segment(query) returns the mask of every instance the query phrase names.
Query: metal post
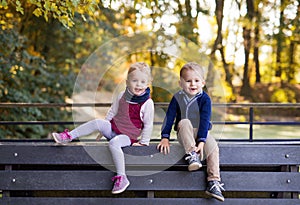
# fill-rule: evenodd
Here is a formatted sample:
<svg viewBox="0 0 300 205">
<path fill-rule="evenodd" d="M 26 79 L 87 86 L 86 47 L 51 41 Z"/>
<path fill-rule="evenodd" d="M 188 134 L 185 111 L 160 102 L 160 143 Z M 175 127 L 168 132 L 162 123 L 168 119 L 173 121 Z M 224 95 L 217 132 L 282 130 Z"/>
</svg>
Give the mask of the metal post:
<svg viewBox="0 0 300 205">
<path fill-rule="evenodd" d="M 10 191 L 8 190 L 3 190 L 2 194 L 3 196 L 3 198 L 8 197 L 10 197 Z M 5 171 L 9 171 L 8 172 L 12 170 L 12 165 L 5 165 Z"/>
<path fill-rule="evenodd" d="M 253 111 L 253 107 L 250 107 L 249 112 L 249 141 L 252 142 L 253 140 L 253 117 L 254 113 Z"/>
</svg>

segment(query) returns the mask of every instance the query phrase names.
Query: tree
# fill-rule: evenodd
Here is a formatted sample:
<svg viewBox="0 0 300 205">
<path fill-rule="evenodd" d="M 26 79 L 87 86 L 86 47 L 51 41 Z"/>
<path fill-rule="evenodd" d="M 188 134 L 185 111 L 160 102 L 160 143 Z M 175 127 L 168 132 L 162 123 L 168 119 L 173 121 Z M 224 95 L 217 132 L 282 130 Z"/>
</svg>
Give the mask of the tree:
<svg viewBox="0 0 300 205">
<path fill-rule="evenodd" d="M 98 35 L 99 30 L 95 25 L 95 21 L 91 21 L 89 16 L 86 17 L 86 24 L 80 24 L 83 20 L 81 16 L 76 13 L 73 17 L 73 21 L 78 23 L 71 29 L 65 26 L 60 22 L 56 21 L 53 16 L 47 16 L 47 22 L 41 18 L 35 17 L 33 13 L 35 5 L 23 2 L 22 8 L 17 0 L 15 5 L 13 1 L 9 1 L 5 7 L 0 8 L 1 19 L 0 32 L 0 102 L 64 103 L 67 98 L 71 97 L 76 75 L 80 69 L 81 65 L 87 57 L 97 46 L 95 39 L 99 40 Z M 5 109 L 0 109 L 1 121 L 58 121 L 71 120 L 71 114 L 63 109 L 23 108 L 15 108 Z M 37 126 L 27 125 L 19 125 L 15 126 L 0 126 L 1 137 L 12 138 L 37 138 L 46 137 L 50 131 L 59 128 L 54 126 L 50 127 L 38 125 Z M 112 12 L 108 12 L 103 8 L 103 13 L 109 16 Z M 103 30 L 108 30 L 112 32 L 108 26 L 102 26 Z M 92 35 L 95 37 L 90 38 L 86 35 Z M 104 22 L 96 21 L 100 24 Z M 106 21 L 110 25 L 110 21 Z"/>
<path fill-rule="evenodd" d="M 229 65 L 226 61 L 224 48 L 223 43 L 223 37 L 222 32 L 223 26 L 223 17 L 224 1 L 215 0 L 216 5 L 215 14 L 218 28 L 217 32 L 217 36 L 214 42 L 214 44 L 211 52 L 210 55 L 213 60 L 217 60 L 215 58 L 215 53 L 218 49 L 221 55 L 223 65 L 225 72 L 225 80 L 232 89 L 233 89 L 232 78 L 233 78 L 232 74 L 232 70 L 231 70 Z"/>
<path fill-rule="evenodd" d="M 71 0 L 62 1 L 44 0 L 1 0 L 0 5 L 0 97 L 2 102 L 63 102 L 72 95 L 75 77 L 90 54 L 100 46 L 111 40 L 124 34 L 136 34 L 142 31 L 149 31 L 153 38 L 148 42 L 142 41 L 133 43 L 141 47 L 147 46 L 150 50 L 143 53 L 133 52 L 125 59 L 128 63 L 135 60 L 143 60 L 155 67 L 170 67 L 169 71 L 160 74 L 162 85 L 171 85 L 166 76 L 172 72 L 176 74 L 183 63 L 182 59 L 192 59 L 201 47 L 209 53 L 216 68 L 224 74 L 224 82 L 231 87 L 229 101 L 238 99 L 241 94 L 251 99 L 251 89 L 255 82 L 261 85 L 275 82 L 276 71 L 281 73 L 280 78 L 281 82 L 298 83 L 296 75 L 299 71 L 299 34 L 299 11 L 300 6 L 298 0 L 287 0 L 275 1 L 239 0 L 225 1 L 193 0 L 181 1 L 177 0 L 161 1 L 137 0 L 133 1 Z M 1 120 L 10 120 L 14 117 L 27 115 L 30 120 L 67 119 L 71 120 L 70 113 L 62 112 L 61 117 L 58 110 L 45 112 L 39 109 L 17 110 L 1 110 Z M 198 19 L 203 16 L 207 17 L 213 31 L 210 39 L 206 42 L 201 42 L 202 26 Z M 30 127 L 21 127 L 15 134 L 12 129 L 0 129 L 7 131 L 7 136 L 23 136 L 27 132 L 29 137 L 38 137 Z M 113 90 L 120 73 L 119 67 L 115 66 L 108 77 L 106 90 Z M 168 56 L 163 50 L 165 44 L 171 44 L 180 48 L 183 54 L 177 57 Z M 175 36 L 179 35 L 186 39 L 179 42 L 173 39 L 163 38 L 157 31 L 170 31 Z M 109 62 L 113 59 L 118 55 L 112 48 L 106 48 L 102 61 Z M 163 97 L 158 95 L 164 91 L 157 89 L 156 97 L 160 100 L 165 100 L 169 97 L 166 91 Z M 231 13 L 239 13 L 229 19 L 227 13 L 227 4 L 231 4 Z M 209 72 L 208 82 L 214 82 L 215 73 Z M 236 88 L 241 86 L 242 81 L 242 89 L 238 94 Z M 40 131 L 46 137 L 47 130 Z M 236 54 L 241 51 L 244 58 Z M 160 40 L 160 46 L 153 43 Z M 295 98 L 296 94 L 292 93 L 290 98 Z M 268 15 L 274 12 L 278 15 Z M 191 48 L 195 44 L 197 48 Z"/>
<path fill-rule="evenodd" d="M 251 49 L 251 45 L 252 37 L 251 39 L 252 28 L 252 24 L 255 13 L 254 10 L 254 4 L 253 0 L 246 0 L 247 10 L 247 12 L 244 26 L 243 27 L 244 48 L 245 61 L 244 65 L 244 69 L 243 76 L 242 85 L 241 89 L 240 94 L 248 98 L 251 92 L 250 82 L 249 75 L 249 66 L 250 58 L 249 60 Z"/>
<path fill-rule="evenodd" d="M 254 35 L 254 48 L 253 55 L 255 66 L 255 83 L 260 83 L 261 81 L 260 66 L 259 57 L 260 39 L 260 30 L 261 16 L 259 8 L 259 1 L 255 1 L 255 18 Z"/>
<path fill-rule="evenodd" d="M 47 23 L 50 18 L 58 19 L 65 27 L 69 28 L 74 26 L 74 21 L 75 13 L 77 12 L 82 15 L 87 13 L 92 16 L 98 6 L 99 0 L 85 1 L 87 0 L 69 0 L 63 1 L 41 0 L 43 1 L 35 0 L 2 0 L 0 5 L 3 7 L 11 6 L 15 7 L 17 12 L 19 12 L 24 15 L 26 8 L 30 7 L 33 9 L 29 12 L 32 13 L 37 17 L 43 17 Z"/>
<path fill-rule="evenodd" d="M 7 30 L 0 29 L 0 89 L 0 102 L 63 102 L 63 99 L 59 96 L 66 96 L 70 95 L 71 89 L 60 89 L 63 88 L 68 88 L 74 77 L 72 74 L 63 76 L 56 72 L 53 66 L 47 66 L 43 58 L 33 55 L 27 51 L 26 37 L 20 35 L 15 29 Z M 2 108 L 0 111 L 0 121 L 23 121 L 50 120 L 56 116 L 60 116 L 59 120 L 63 120 L 66 116 L 66 111 L 55 109 L 43 110 L 40 108 Z M 47 136 L 47 131 L 41 125 L 37 126 L 26 125 L 8 126 L 0 125 L 0 137 L 13 138 L 23 137 L 30 138 L 39 138 L 42 136 Z"/>
</svg>

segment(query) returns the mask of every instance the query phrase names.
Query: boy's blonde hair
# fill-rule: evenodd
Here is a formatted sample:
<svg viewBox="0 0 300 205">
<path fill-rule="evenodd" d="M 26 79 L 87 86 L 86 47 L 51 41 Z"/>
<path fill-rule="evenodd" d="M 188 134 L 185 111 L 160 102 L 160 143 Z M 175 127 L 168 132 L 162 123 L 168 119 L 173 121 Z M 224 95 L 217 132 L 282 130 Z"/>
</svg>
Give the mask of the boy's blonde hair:
<svg viewBox="0 0 300 205">
<path fill-rule="evenodd" d="M 200 77 L 204 80 L 205 80 L 205 75 L 204 68 L 198 64 L 194 62 L 190 62 L 186 63 L 181 69 L 180 72 L 180 77 L 183 77 L 183 72 L 187 70 L 192 70 L 199 74 Z"/>
<path fill-rule="evenodd" d="M 152 80 L 151 70 L 149 66 L 147 66 L 149 65 L 143 62 L 137 62 L 132 64 L 131 64 L 127 74 L 128 77 L 129 75 L 129 74 L 136 70 L 138 70 L 144 73 L 148 76 L 148 81 L 151 82 Z"/>
</svg>

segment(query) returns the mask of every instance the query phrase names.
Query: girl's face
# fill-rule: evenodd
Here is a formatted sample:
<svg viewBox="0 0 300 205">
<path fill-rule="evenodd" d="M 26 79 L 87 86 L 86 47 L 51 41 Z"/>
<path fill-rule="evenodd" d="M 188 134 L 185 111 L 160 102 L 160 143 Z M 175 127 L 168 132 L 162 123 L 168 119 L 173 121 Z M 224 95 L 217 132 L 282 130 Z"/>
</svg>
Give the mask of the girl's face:
<svg viewBox="0 0 300 205">
<path fill-rule="evenodd" d="M 204 88 L 205 82 L 200 74 L 193 70 L 185 70 L 182 74 L 182 75 L 179 82 L 180 86 L 190 98 L 194 96 L 200 92 L 202 92 L 202 90 L 203 86 Z"/>
<path fill-rule="evenodd" d="M 148 75 L 144 73 L 139 70 L 136 70 L 132 72 L 128 75 L 128 77 L 126 81 L 127 86 L 130 92 L 135 95 L 139 96 L 143 94 L 148 86 Z"/>
</svg>

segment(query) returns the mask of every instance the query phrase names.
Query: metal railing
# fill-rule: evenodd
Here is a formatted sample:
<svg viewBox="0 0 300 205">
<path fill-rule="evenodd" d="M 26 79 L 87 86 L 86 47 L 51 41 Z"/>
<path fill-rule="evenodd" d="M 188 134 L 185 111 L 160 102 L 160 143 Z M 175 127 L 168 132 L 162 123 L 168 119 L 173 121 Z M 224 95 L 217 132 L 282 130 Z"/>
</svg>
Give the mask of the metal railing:
<svg viewBox="0 0 300 205">
<path fill-rule="evenodd" d="M 211 106 L 216 107 L 223 107 L 227 109 L 237 109 L 242 108 L 248 110 L 248 120 L 244 121 L 214 121 L 211 123 L 215 124 L 236 125 L 238 124 L 249 125 L 249 136 L 247 141 L 253 142 L 253 125 L 283 125 L 298 126 L 300 125 L 300 121 L 255 121 L 255 116 L 254 109 L 269 108 L 277 109 L 290 108 L 300 108 L 300 103 L 224 103 L 216 103 Z M 110 107 L 111 103 L 0 103 L 0 108 L 28 108 L 32 107 L 37 108 L 59 108 L 92 107 Z M 80 124 L 85 122 L 63 121 L 0 121 L 0 125 L 63 125 Z M 155 106 L 162 108 L 167 108 L 168 103 L 155 103 Z M 160 124 L 163 122 L 155 122 L 155 124 Z M 299 138 L 300 141 L 300 135 Z"/>
</svg>

